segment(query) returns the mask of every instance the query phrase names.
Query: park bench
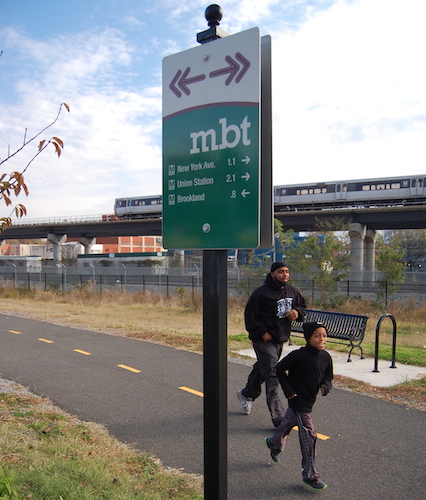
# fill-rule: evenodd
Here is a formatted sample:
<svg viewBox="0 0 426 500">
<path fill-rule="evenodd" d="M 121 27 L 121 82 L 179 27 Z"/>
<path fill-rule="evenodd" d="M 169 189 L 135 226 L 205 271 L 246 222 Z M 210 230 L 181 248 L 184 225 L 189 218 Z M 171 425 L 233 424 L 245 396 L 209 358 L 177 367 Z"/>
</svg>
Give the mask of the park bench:
<svg viewBox="0 0 426 500">
<path fill-rule="evenodd" d="M 365 358 L 361 344 L 364 338 L 365 329 L 367 324 L 368 316 L 316 310 L 306 309 L 305 323 L 314 321 L 321 322 L 326 326 L 328 341 L 348 345 L 350 348 L 347 361 L 350 362 L 351 353 L 355 347 L 359 348 L 361 352 L 361 359 Z M 303 335 L 303 322 L 293 321 L 291 325 L 291 332 L 298 333 Z M 291 337 L 288 344 L 291 345 Z"/>
</svg>

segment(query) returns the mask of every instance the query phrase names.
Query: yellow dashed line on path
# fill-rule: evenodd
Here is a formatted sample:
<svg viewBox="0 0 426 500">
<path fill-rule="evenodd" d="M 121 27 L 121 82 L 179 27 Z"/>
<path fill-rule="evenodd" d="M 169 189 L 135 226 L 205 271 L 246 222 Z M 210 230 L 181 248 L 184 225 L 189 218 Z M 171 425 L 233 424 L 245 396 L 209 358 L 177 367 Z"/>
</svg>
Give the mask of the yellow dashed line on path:
<svg viewBox="0 0 426 500">
<path fill-rule="evenodd" d="M 53 341 L 41 338 L 40 338 L 37 340 L 47 343 L 54 343 Z"/>
<path fill-rule="evenodd" d="M 184 386 L 180 386 L 179 389 L 201 397 L 204 397 L 204 395 L 203 393 L 189 388 Z"/>
<path fill-rule="evenodd" d="M 21 334 L 21 332 L 12 330 L 9 330 L 10 333 Z"/>
<path fill-rule="evenodd" d="M 135 373 L 141 373 L 141 370 L 136 369 L 123 364 L 118 364 L 120 365 L 116 365 L 119 367 Z"/>
<path fill-rule="evenodd" d="M 331 437 L 324 435 L 323 435 L 319 433 L 317 433 L 317 435 L 318 439 L 325 440 L 331 439 L 329 438 Z"/>
<path fill-rule="evenodd" d="M 317 433 L 317 438 L 322 440 L 326 440 L 330 439 L 330 437 L 319 433 Z M 298 431 L 298 426 L 294 426 L 293 429 L 297 431 Z"/>
<path fill-rule="evenodd" d="M 80 353 L 86 355 L 91 355 L 91 353 L 89 352 L 78 349 L 74 349 L 75 352 Z"/>
</svg>

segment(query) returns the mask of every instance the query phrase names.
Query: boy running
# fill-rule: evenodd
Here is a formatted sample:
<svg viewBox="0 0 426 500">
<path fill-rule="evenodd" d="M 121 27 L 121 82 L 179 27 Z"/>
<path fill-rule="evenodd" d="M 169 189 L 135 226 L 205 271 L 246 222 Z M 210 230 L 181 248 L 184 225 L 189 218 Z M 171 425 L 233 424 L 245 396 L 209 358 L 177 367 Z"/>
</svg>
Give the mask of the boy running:
<svg viewBox="0 0 426 500">
<path fill-rule="evenodd" d="M 303 325 L 304 335 L 307 345 L 289 354 L 278 363 L 276 371 L 277 376 L 288 402 L 288 408 L 281 422 L 271 438 L 265 438 L 264 442 L 270 451 L 271 457 L 275 462 L 279 461 L 279 454 L 284 450 L 287 437 L 293 427 L 297 424 L 299 431 L 299 441 L 302 454 L 302 481 L 315 489 L 323 489 L 328 486 L 321 480 L 321 475 L 315 468 L 315 449 L 317 436 L 311 414 L 319 389 L 323 397 L 327 395 L 332 386 L 333 368 L 331 356 L 325 350 L 327 335 L 326 327 L 322 323 L 316 322 L 310 322 Z"/>
</svg>

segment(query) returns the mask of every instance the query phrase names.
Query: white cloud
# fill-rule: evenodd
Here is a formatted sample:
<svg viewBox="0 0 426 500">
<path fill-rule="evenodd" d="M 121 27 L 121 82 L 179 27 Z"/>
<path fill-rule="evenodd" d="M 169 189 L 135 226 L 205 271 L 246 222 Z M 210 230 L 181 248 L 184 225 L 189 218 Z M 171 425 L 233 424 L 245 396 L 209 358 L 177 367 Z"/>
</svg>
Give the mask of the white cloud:
<svg viewBox="0 0 426 500">
<path fill-rule="evenodd" d="M 339 2 L 328 10 L 316 13 L 299 31 L 274 38 L 273 48 L 275 131 L 275 183 L 293 183 L 348 178 L 359 178 L 425 172 L 425 154 L 421 138 L 426 132 L 426 103 L 424 97 L 426 77 L 420 63 L 426 42 L 426 34 L 421 20 L 426 12 L 426 4 L 421 0 L 408 0 L 401 9 L 400 1 L 360 0 L 356 2 Z"/>
<path fill-rule="evenodd" d="M 118 32 L 106 31 L 102 33 L 87 33 L 69 37 L 60 37 L 45 44 L 16 33 L 10 33 L 15 49 L 21 58 L 31 58 L 36 69 L 37 79 L 32 71 L 28 77 L 22 76 L 17 82 L 19 101 L 9 104 L 0 102 L 3 116 L 10 116 L 6 133 L 2 133 L 3 148 L 6 140 L 13 150 L 21 143 L 24 129 L 28 127 L 28 138 L 53 120 L 60 102 L 67 102 L 71 109 L 71 114 L 64 112 L 56 124 L 43 135 L 44 139 L 56 135 L 64 141 L 65 148 L 59 161 L 52 150 L 44 152 L 29 169 L 25 177 L 30 190 L 30 196 L 20 201 L 26 205 L 30 217 L 75 214 L 111 213 L 115 197 L 120 196 L 158 193 L 161 189 L 161 89 L 159 85 L 137 88 L 137 81 L 127 87 L 119 86 L 118 81 L 128 69 L 133 53 Z M 26 151 L 7 163 L 7 169 L 19 169 L 36 149 L 28 147 Z"/>
</svg>

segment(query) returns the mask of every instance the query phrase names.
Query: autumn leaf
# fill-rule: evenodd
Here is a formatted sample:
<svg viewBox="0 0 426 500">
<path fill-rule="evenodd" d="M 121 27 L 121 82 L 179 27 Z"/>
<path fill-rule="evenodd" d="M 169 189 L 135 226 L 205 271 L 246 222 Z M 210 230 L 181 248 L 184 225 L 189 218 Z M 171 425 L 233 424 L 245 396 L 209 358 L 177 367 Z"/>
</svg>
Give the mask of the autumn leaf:
<svg viewBox="0 0 426 500">
<path fill-rule="evenodd" d="M 60 147 L 56 142 L 52 142 L 53 146 L 54 145 L 56 152 L 58 156 L 59 158 L 62 152 L 61 148 Z"/>
<path fill-rule="evenodd" d="M 2 195 L 3 196 L 3 200 L 6 206 L 10 206 L 12 202 L 11 201 L 9 195 L 8 197 L 8 192 L 6 195 L 6 192 L 3 192 Z"/>
<path fill-rule="evenodd" d="M 52 137 L 52 140 L 57 143 L 58 143 L 58 145 L 62 148 L 64 147 L 64 143 L 63 142 L 60 138 L 56 137 Z"/>
<path fill-rule="evenodd" d="M 8 227 L 11 225 L 12 221 L 10 217 L 1 217 L 0 220 L 0 231 L 4 231 Z"/>
<path fill-rule="evenodd" d="M 19 204 L 15 207 L 14 211 L 17 218 L 21 218 L 23 216 L 27 214 L 27 211 L 25 206 L 21 204 Z"/>
</svg>

